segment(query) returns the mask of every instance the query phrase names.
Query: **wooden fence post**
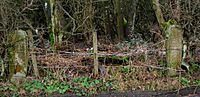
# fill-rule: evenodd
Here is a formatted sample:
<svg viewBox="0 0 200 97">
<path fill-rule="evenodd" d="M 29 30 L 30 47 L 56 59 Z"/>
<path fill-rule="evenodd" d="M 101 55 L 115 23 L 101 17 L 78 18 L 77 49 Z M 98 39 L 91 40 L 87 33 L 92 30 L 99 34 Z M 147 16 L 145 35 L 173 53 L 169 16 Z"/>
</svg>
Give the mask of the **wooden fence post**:
<svg viewBox="0 0 200 97">
<path fill-rule="evenodd" d="M 35 53 L 34 52 L 34 48 L 33 44 L 34 42 L 32 32 L 29 30 L 27 30 L 28 35 L 29 39 L 29 45 L 31 52 L 30 51 L 31 55 L 30 53 L 32 62 L 33 65 L 34 73 L 36 77 L 39 77 L 39 71 L 37 66 L 37 62 Z"/>
<path fill-rule="evenodd" d="M 93 51 L 94 55 L 94 72 L 95 76 L 98 75 L 98 54 L 97 56 L 98 53 L 97 44 L 98 46 L 97 41 L 97 32 L 95 31 L 91 32 L 93 33 L 93 45 L 94 53 Z"/>
</svg>

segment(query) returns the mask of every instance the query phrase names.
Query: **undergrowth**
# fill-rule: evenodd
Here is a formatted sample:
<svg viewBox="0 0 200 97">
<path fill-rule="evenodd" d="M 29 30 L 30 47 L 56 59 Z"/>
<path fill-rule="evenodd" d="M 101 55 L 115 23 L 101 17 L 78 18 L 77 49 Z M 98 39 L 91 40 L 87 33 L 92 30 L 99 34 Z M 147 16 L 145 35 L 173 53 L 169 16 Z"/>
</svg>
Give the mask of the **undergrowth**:
<svg viewBox="0 0 200 97">
<path fill-rule="evenodd" d="M 15 97 L 22 96 L 26 96 L 30 95 L 35 96 L 49 95 L 58 94 L 62 95 L 63 94 L 67 94 L 68 96 L 73 95 L 84 96 L 88 96 L 93 95 L 98 93 L 98 91 L 103 91 L 103 90 L 108 88 L 111 87 L 111 82 L 104 83 L 101 79 L 95 79 L 87 77 L 81 77 L 77 78 L 74 78 L 71 80 L 62 81 L 60 80 L 48 78 L 44 78 L 43 80 L 35 79 L 27 81 L 21 84 L 23 85 L 19 87 L 14 84 L 10 83 L 5 84 L 2 86 L 0 86 L 0 91 L 4 92 L 4 94 L 0 96 L 10 96 Z"/>
<path fill-rule="evenodd" d="M 60 95 L 65 95 L 70 96 L 74 95 L 83 96 L 90 96 L 95 95 L 99 93 L 105 92 L 116 91 L 139 90 L 167 90 L 179 88 L 179 86 L 184 87 L 186 87 L 192 85 L 200 85 L 200 80 L 198 79 L 190 79 L 193 77 L 188 76 L 188 75 L 180 77 L 167 77 L 162 75 L 161 71 L 152 69 L 151 70 L 142 68 L 133 68 L 129 66 L 118 66 L 114 67 L 106 67 L 107 71 L 105 75 L 103 75 L 100 77 L 95 78 L 87 76 L 79 76 L 71 78 L 67 77 L 64 79 L 59 78 L 56 76 L 51 76 L 45 77 L 38 79 L 27 79 L 22 83 L 18 86 L 12 83 L 6 83 L 1 85 L 3 86 L 0 86 L 0 96 L 10 96 L 14 97 L 27 96 L 31 95 L 32 96 L 55 95 L 53 94 Z"/>
</svg>

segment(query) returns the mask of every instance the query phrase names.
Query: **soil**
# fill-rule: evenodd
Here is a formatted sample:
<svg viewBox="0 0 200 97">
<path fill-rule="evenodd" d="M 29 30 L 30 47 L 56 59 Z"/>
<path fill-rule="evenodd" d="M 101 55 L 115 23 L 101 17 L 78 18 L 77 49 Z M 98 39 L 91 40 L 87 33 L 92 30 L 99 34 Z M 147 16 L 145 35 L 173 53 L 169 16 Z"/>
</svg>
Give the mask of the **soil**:
<svg viewBox="0 0 200 97">
<path fill-rule="evenodd" d="M 200 95 L 200 94 L 194 94 L 193 91 L 188 90 L 190 91 L 185 90 L 188 92 L 184 93 L 186 91 L 181 92 L 183 93 L 178 93 L 178 91 L 170 92 L 157 92 L 141 91 L 133 91 L 135 92 L 131 91 L 122 93 L 114 93 L 104 94 L 98 95 L 95 97 L 178 97 L 187 96 L 192 97 L 190 96 L 195 97 L 199 97 Z M 198 92 L 200 92 L 199 90 Z"/>
<path fill-rule="evenodd" d="M 104 93 L 90 96 L 93 97 L 184 97 L 182 96 L 187 97 L 200 97 L 200 87 L 198 86 L 193 86 L 191 87 L 187 87 L 179 90 L 163 91 L 134 91 L 120 92 L 116 92 Z M 78 97 L 80 96 L 70 95 L 55 95 L 51 96 L 48 97 Z"/>
</svg>

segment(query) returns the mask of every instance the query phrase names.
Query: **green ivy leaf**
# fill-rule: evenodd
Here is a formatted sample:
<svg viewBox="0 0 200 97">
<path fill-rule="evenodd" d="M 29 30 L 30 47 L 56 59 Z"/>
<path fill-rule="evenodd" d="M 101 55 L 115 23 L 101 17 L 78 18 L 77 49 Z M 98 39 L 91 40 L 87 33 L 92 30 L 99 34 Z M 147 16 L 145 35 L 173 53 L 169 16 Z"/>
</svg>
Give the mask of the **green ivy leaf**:
<svg viewBox="0 0 200 97">
<path fill-rule="evenodd" d="M 94 80 L 95 84 L 99 84 L 100 82 L 100 80 L 95 80 L 95 82 Z"/>
<path fill-rule="evenodd" d="M 12 91 L 17 91 L 17 87 L 13 85 L 12 85 L 8 88 Z"/>
<path fill-rule="evenodd" d="M 8 89 L 8 87 L 2 86 L 0 86 L 0 91 L 4 91 Z"/>
<path fill-rule="evenodd" d="M 200 80 L 198 80 L 193 83 L 195 84 L 200 85 Z"/>
<path fill-rule="evenodd" d="M 59 89 L 59 93 L 63 94 L 64 93 L 69 89 L 67 86 L 64 86 Z"/>
<path fill-rule="evenodd" d="M 181 84 L 185 86 L 188 86 L 190 81 L 186 78 L 184 77 L 182 77 L 181 80 Z"/>
<path fill-rule="evenodd" d="M 128 22 L 124 16 L 123 18 L 123 24 L 126 25 L 127 25 Z"/>
</svg>

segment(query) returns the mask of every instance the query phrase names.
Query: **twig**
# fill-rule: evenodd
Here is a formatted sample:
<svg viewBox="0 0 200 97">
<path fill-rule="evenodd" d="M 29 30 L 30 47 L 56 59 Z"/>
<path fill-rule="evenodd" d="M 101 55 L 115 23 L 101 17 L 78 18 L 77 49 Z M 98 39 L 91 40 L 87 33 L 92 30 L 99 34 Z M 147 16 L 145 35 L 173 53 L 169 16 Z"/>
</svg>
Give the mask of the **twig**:
<svg viewBox="0 0 200 97">
<path fill-rule="evenodd" d="M 58 3 L 58 6 L 63 10 L 65 14 L 69 16 L 69 18 L 71 18 L 73 22 L 73 25 L 72 32 L 75 32 L 76 27 L 75 20 L 63 7 Z"/>
</svg>

